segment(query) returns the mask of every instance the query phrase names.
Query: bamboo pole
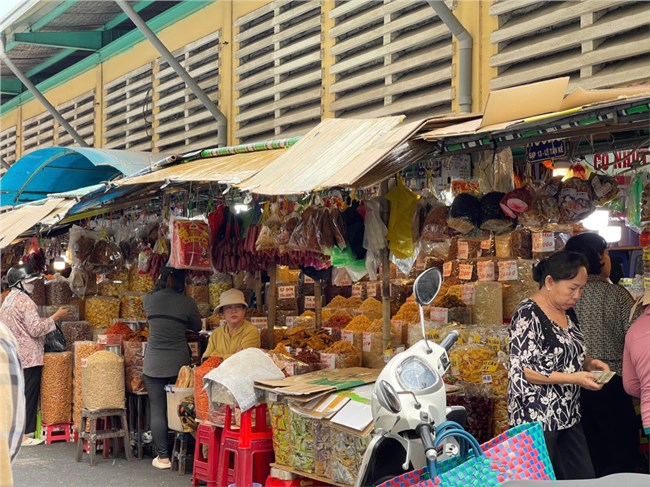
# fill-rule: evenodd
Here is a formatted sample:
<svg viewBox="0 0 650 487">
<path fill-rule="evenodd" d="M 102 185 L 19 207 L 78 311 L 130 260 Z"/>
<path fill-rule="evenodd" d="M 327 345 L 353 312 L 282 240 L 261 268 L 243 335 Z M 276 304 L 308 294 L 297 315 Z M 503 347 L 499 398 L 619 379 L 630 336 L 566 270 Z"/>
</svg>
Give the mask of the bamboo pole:
<svg viewBox="0 0 650 487">
<path fill-rule="evenodd" d="M 383 350 L 390 348 L 390 344 L 391 338 L 390 334 L 391 330 L 390 315 L 390 264 L 388 247 L 386 245 L 381 252 L 382 274 L 382 285 L 381 283 L 382 294 L 383 342 Z M 388 192 L 388 179 L 381 183 L 380 190 L 382 219 L 388 227 L 389 211 L 389 204 L 385 197 Z"/>
<path fill-rule="evenodd" d="M 275 347 L 275 339 L 274 330 L 276 318 L 277 290 L 277 268 L 276 264 L 272 264 L 268 270 L 270 279 L 267 296 L 268 298 L 267 326 L 268 338 L 268 342 L 271 348 Z"/>
<path fill-rule="evenodd" d="M 322 324 L 322 281 L 318 279 L 315 279 L 314 282 L 315 309 L 315 325 L 316 329 L 321 328 Z"/>
</svg>

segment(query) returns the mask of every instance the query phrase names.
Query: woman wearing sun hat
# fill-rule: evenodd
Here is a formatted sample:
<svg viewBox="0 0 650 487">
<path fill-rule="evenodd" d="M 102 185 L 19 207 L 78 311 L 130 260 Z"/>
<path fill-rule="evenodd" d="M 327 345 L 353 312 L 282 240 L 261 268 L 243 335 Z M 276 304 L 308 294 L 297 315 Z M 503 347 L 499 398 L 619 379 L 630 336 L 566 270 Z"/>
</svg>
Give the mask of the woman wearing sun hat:
<svg viewBox="0 0 650 487">
<path fill-rule="evenodd" d="M 36 428 L 38 401 L 40 394 L 44 352 L 44 338 L 46 334 L 54 330 L 56 321 L 71 318 L 71 312 L 61 306 L 54 314 L 47 318 L 40 318 L 37 306 L 30 296 L 34 288 L 34 281 L 43 277 L 30 266 L 21 264 L 12 267 L 7 273 L 7 283 L 11 291 L 2 304 L 0 311 L 0 317 L 7 326 L 14 336 L 18 344 L 18 350 L 23 370 L 25 398 L 25 433 L 22 444 L 30 446 L 42 443 L 42 439 L 29 438 Z"/>
<path fill-rule="evenodd" d="M 223 292 L 220 296 L 219 306 L 214 311 L 222 313 L 226 323 L 222 326 L 213 331 L 204 354 L 203 359 L 212 356 L 217 356 L 225 359 L 238 352 L 246 348 L 259 348 L 261 344 L 260 337 L 258 329 L 245 319 L 245 315 L 247 303 L 242 292 L 236 289 L 231 289 Z"/>
</svg>

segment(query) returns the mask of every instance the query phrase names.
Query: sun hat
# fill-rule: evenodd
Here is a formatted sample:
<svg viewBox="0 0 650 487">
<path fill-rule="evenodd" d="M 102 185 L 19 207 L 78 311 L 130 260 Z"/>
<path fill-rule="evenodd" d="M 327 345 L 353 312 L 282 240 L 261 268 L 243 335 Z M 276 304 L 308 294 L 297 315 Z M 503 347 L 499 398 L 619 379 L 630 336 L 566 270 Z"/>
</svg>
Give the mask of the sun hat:
<svg viewBox="0 0 650 487">
<path fill-rule="evenodd" d="M 220 297 L 219 304 L 214 311 L 219 311 L 223 306 L 240 304 L 247 308 L 247 304 L 244 295 L 240 290 L 236 289 L 230 289 L 221 293 Z"/>
</svg>

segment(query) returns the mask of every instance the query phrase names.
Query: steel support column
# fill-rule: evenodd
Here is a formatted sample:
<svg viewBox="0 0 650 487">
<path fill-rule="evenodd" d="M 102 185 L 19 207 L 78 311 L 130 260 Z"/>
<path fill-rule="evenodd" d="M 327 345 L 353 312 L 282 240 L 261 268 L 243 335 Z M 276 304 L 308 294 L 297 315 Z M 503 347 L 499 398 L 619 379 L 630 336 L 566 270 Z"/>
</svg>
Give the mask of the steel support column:
<svg viewBox="0 0 650 487">
<path fill-rule="evenodd" d="M 225 146 L 227 138 L 227 119 L 225 116 L 199 86 L 192 77 L 181 65 L 161 41 L 129 4 L 126 0 L 116 0 L 117 4 L 151 43 L 163 58 L 172 68 L 204 106 L 213 116 L 216 120 L 218 129 L 217 138 L 217 142 L 218 146 Z"/>
</svg>

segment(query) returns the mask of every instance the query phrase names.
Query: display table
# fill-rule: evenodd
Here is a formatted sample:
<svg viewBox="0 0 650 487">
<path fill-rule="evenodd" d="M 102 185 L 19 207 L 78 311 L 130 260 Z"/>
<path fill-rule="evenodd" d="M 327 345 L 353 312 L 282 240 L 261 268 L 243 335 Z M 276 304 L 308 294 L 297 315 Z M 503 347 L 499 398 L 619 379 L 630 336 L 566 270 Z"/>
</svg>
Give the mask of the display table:
<svg viewBox="0 0 650 487">
<path fill-rule="evenodd" d="M 143 459 L 143 433 L 148 430 L 147 406 L 148 396 L 147 392 L 127 392 L 128 416 L 131 427 L 131 436 L 135 441 L 138 459 Z"/>
</svg>

